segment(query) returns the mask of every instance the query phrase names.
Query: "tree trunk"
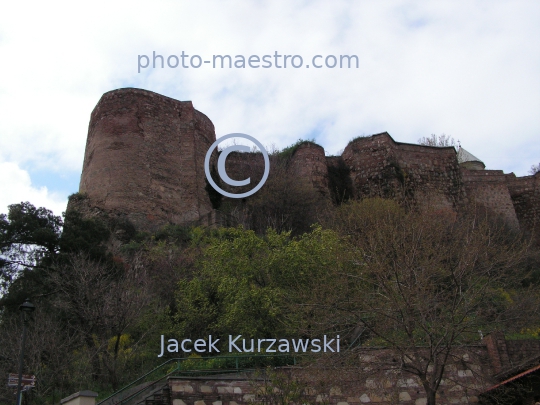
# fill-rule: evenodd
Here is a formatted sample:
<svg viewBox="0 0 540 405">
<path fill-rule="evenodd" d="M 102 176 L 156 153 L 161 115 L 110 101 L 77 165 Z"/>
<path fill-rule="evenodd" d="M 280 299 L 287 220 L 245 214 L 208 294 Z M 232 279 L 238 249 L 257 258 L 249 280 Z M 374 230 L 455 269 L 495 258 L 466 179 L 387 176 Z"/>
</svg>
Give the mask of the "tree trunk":
<svg viewBox="0 0 540 405">
<path fill-rule="evenodd" d="M 427 405 L 436 405 L 436 391 L 431 389 L 426 389 L 427 399 Z"/>
<path fill-rule="evenodd" d="M 116 335 L 116 340 L 114 350 L 113 363 L 111 369 L 112 370 L 111 377 L 111 384 L 114 391 L 118 390 L 119 384 L 119 379 L 117 373 L 117 360 L 118 356 L 121 337 L 121 333 Z"/>
<path fill-rule="evenodd" d="M 100 377 L 101 373 L 101 368 L 98 350 L 95 346 L 95 343 L 91 333 L 85 333 L 85 341 L 88 348 L 91 359 L 92 369 L 92 381 L 98 381 Z"/>
</svg>

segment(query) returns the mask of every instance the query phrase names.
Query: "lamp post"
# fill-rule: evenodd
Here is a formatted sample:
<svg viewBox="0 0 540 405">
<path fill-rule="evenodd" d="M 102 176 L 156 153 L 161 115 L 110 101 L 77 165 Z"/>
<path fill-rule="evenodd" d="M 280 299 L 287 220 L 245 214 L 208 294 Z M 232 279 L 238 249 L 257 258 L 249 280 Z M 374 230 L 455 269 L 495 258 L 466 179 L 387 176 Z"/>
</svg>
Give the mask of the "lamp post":
<svg viewBox="0 0 540 405">
<path fill-rule="evenodd" d="M 19 363 L 17 393 L 17 400 L 16 405 L 21 405 L 21 392 L 22 376 L 23 368 L 24 352 L 26 336 L 26 329 L 28 321 L 28 315 L 35 310 L 35 306 L 27 299 L 19 306 L 19 310 L 21 310 L 23 314 L 23 329 L 21 350 Z"/>
</svg>

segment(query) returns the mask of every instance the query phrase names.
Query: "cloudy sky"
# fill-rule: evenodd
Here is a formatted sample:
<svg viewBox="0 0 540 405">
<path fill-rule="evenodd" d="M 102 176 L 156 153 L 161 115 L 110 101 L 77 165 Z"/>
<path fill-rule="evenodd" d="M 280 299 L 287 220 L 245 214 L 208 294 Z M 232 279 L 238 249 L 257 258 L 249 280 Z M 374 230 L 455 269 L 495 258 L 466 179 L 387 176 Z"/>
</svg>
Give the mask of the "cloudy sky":
<svg viewBox="0 0 540 405">
<path fill-rule="evenodd" d="M 398 141 L 415 143 L 421 137 L 445 132 L 486 163 L 487 168 L 526 175 L 532 164 L 540 163 L 540 1 L 522 1 L 271 1 L 101 1 L 83 2 L 37 1 L 17 2 L 0 0 L 0 212 L 7 212 L 7 205 L 26 200 L 60 214 L 65 208 L 67 196 L 78 189 L 90 113 L 104 92 L 121 87 L 140 87 L 181 100 L 190 100 L 214 122 L 218 136 L 233 132 L 249 133 L 268 146 L 284 147 L 300 139 L 313 138 L 331 154 L 339 153 L 353 137 L 387 131 Z M 138 73 L 138 57 L 155 53 L 166 58 L 173 55 L 197 55 L 210 62 L 215 54 L 245 55 L 301 55 L 304 65 L 298 68 L 213 68 L 209 63 L 197 68 L 171 68 L 152 65 Z M 358 55 L 359 68 L 330 68 L 323 65 L 328 55 Z M 308 68 L 314 55 L 322 55 L 322 69 Z"/>
</svg>

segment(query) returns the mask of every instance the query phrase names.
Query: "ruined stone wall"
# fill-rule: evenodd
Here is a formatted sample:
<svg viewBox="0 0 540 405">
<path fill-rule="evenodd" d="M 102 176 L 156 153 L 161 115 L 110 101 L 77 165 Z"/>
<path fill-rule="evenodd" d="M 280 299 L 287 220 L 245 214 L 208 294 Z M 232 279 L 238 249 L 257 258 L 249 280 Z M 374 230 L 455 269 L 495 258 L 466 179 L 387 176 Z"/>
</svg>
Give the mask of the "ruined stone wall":
<svg viewBox="0 0 540 405">
<path fill-rule="evenodd" d="M 262 153 L 256 152 L 233 152 L 228 155 L 225 165 L 226 171 L 229 177 L 234 180 L 243 180 L 249 177 L 250 179 L 250 184 L 246 186 L 236 187 L 230 186 L 222 181 L 218 184 L 226 191 L 236 194 L 247 192 L 255 187 L 259 183 L 263 176 L 264 172 L 264 158 Z"/>
<path fill-rule="evenodd" d="M 77 209 L 87 213 L 128 218 L 138 229 L 153 230 L 167 223 L 186 224 L 208 219 L 218 206 L 216 195 L 207 184 L 204 171 L 204 160 L 207 150 L 215 140 L 214 126 L 206 116 L 194 109 L 190 101 L 181 102 L 146 90 L 128 88 L 115 90 L 104 94 L 92 112 L 79 191 L 89 197 L 79 202 Z M 319 194 L 337 204 L 350 198 L 380 197 L 407 200 L 421 207 L 426 206 L 456 211 L 463 202 L 478 202 L 498 214 L 513 227 L 520 225 L 533 230 L 540 214 L 540 175 L 517 178 L 512 174 L 504 175 L 502 171 L 468 170 L 459 166 L 454 147 L 441 148 L 395 142 L 387 132 L 371 136 L 358 138 L 349 143 L 340 157 L 326 157 L 323 147 L 310 142 L 301 143 L 279 170 L 270 171 L 270 175 L 287 176 L 312 185 Z M 215 180 L 224 190 L 239 193 L 250 190 L 261 178 L 265 169 L 261 153 L 233 153 L 226 160 L 226 171 L 232 179 L 241 180 L 249 176 L 252 184 L 242 188 L 228 186 L 215 175 Z M 218 196 L 218 200 L 234 205 L 242 203 Z M 279 156 L 271 157 L 271 167 L 278 168 Z M 212 160 L 214 171 L 218 153 L 214 152 Z"/>
<path fill-rule="evenodd" d="M 506 176 L 507 183 L 510 195 L 518 218 L 521 226 L 529 231 L 534 230 L 536 235 L 540 238 L 540 177 L 540 173 L 531 176 L 517 177 L 512 173 Z"/>
<path fill-rule="evenodd" d="M 536 224 L 540 216 L 540 174 L 518 178 L 514 174 L 506 175 L 501 170 L 469 170 L 458 164 L 454 148 L 433 147 L 395 142 L 386 132 L 368 137 L 359 138 L 350 142 L 345 149 L 342 156 L 343 161 L 349 170 L 354 197 L 358 199 L 373 196 L 408 199 L 420 207 L 425 206 L 456 210 L 464 203 L 476 203 L 496 214 L 510 226 L 516 228 L 534 229 L 539 234 Z M 335 165 L 337 161 L 329 160 L 328 166 Z"/>
<path fill-rule="evenodd" d="M 458 206 L 463 197 L 463 188 L 460 170 L 455 149 L 451 147 L 433 147 L 401 143 L 396 143 L 396 159 L 405 179 L 406 187 L 412 189 L 417 204 L 433 207 L 455 210 Z"/>
<path fill-rule="evenodd" d="M 328 169 L 324 149 L 320 146 L 309 141 L 298 146 L 293 155 L 289 163 L 288 171 L 292 176 L 309 181 L 315 189 L 325 196 L 329 196 Z"/>
<path fill-rule="evenodd" d="M 454 148 L 439 148 L 400 143 L 395 142 L 386 132 L 368 137 L 356 139 L 349 143 L 345 149 L 342 156 L 345 163 L 350 169 L 350 174 L 356 198 L 361 198 L 373 195 L 378 195 L 384 197 L 393 197 L 400 196 L 411 199 L 421 204 L 423 203 L 441 208 L 456 209 L 463 193 L 460 171 Z"/>
<path fill-rule="evenodd" d="M 427 401 L 425 392 L 420 382 L 415 376 L 395 370 L 385 370 L 384 376 L 374 375 L 359 376 L 355 370 L 343 368 L 338 376 L 335 370 L 318 370 L 314 373 L 308 369 L 294 368 L 284 368 L 280 370 L 289 374 L 291 378 L 298 378 L 303 381 L 313 381 L 306 393 L 305 401 L 311 403 L 324 403 L 330 405 L 357 405 L 373 403 L 384 405 L 399 404 L 426 405 Z M 247 405 L 256 402 L 264 384 L 261 377 L 253 374 L 244 375 L 203 377 L 170 377 L 169 382 L 172 405 Z M 453 364 L 448 365 L 437 396 L 437 403 L 442 405 L 460 403 L 477 403 L 479 394 L 492 385 L 493 381 L 485 377 L 484 373 L 490 374 L 491 369 L 484 363 L 471 364 L 471 357 L 484 356 L 488 355 L 484 347 L 471 347 Z M 374 350 L 367 349 L 363 356 L 369 356 Z"/>
<path fill-rule="evenodd" d="M 392 188 L 398 187 L 400 183 L 396 177 L 395 169 L 390 165 L 395 159 L 391 145 L 390 147 L 391 140 L 388 134 L 384 133 L 366 137 L 358 138 L 350 142 L 344 150 L 342 157 L 345 164 L 350 170 L 350 176 L 354 194 L 353 198 L 358 198 L 367 197 L 373 195 L 386 195 L 390 194 Z"/>
<path fill-rule="evenodd" d="M 203 164 L 206 152 L 215 139 L 214 125 L 206 116 L 194 109 L 190 101 L 182 102 L 145 90 L 126 88 L 105 93 L 96 106 L 91 116 L 79 192 L 87 195 L 89 206 L 99 208 L 113 215 L 126 215 L 138 228 L 153 229 L 167 223 L 184 223 L 196 220 L 211 211 L 211 205 L 206 188 Z"/>
<path fill-rule="evenodd" d="M 462 175 L 469 202 L 476 203 L 482 205 L 501 217 L 507 224 L 516 229 L 519 229 L 519 224 L 508 187 L 506 177 L 501 170 L 472 170 L 462 169 Z"/>
<path fill-rule="evenodd" d="M 270 156 L 270 176 L 281 176 L 285 175 L 292 178 L 297 179 L 298 182 L 305 181 L 312 186 L 321 194 L 325 196 L 329 196 L 328 179 L 328 171 L 324 149 L 320 146 L 313 143 L 306 143 L 299 146 L 288 161 L 285 160 L 278 155 Z M 262 154 L 258 152 L 241 153 L 237 152 L 233 152 L 228 155 L 225 166 L 228 176 L 234 180 L 242 180 L 249 177 L 251 182 L 248 186 L 236 187 L 230 186 L 218 179 L 218 185 L 226 191 L 237 194 L 246 192 L 252 189 L 262 178 L 264 171 L 264 159 Z M 224 200 L 234 204 L 235 202 L 225 196 Z M 278 169 L 278 165 L 283 166 Z"/>
</svg>

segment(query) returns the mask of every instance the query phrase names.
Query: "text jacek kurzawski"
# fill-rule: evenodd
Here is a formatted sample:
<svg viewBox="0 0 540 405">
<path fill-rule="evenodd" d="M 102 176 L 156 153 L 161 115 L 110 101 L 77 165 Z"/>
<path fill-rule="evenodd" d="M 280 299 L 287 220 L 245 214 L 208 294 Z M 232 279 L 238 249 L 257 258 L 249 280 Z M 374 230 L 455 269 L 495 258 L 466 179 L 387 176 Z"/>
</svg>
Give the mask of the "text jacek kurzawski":
<svg viewBox="0 0 540 405">
<path fill-rule="evenodd" d="M 322 352 L 340 352 L 340 338 L 338 334 L 336 338 L 328 339 L 325 334 L 322 339 L 242 339 L 242 335 L 233 336 L 229 334 L 228 341 L 228 349 L 229 353 L 252 353 L 256 352 L 273 353 L 288 353 L 292 352 L 299 353 L 311 352 L 315 353 Z M 166 351 L 170 353 L 176 353 L 180 352 L 189 353 L 195 352 L 200 353 L 220 353 L 220 350 L 215 346 L 221 339 L 213 339 L 211 335 L 206 339 L 184 339 L 180 341 L 176 339 L 168 339 L 165 343 L 165 336 L 161 334 L 161 352 L 157 357 L 162 357 Z"/>
</svg>

